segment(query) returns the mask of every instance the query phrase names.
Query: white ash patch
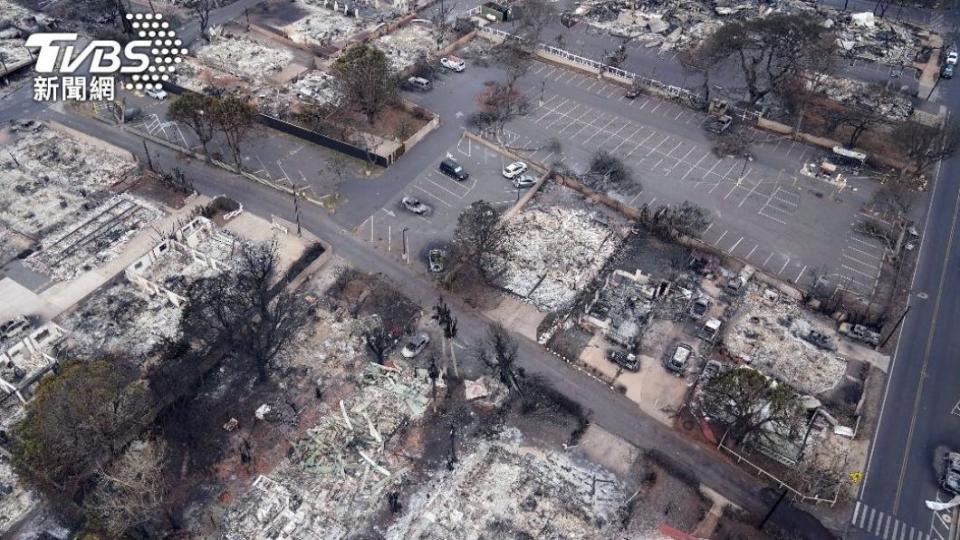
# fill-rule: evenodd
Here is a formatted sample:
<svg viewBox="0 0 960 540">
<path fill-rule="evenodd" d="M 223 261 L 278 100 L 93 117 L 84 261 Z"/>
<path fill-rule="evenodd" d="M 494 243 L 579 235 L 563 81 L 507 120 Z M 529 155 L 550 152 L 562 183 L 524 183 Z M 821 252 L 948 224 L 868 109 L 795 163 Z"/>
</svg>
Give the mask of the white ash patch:
<svg viewBox="0 0 960 540">
<path fill-rule="evenodd" d="M 596 212 L 584 209 L 558 206 L 529 209 L 521 213 L 510 225 L 506 260 L 491 261 L 492 265 L 502 269 L 500 286 L 528 300 L 541 310 L 555 311 L 569 306 L 580 291 L 587 286 L 620 243 L 622 236 L 619 231 L 594 219 Z"/>
<path fill-rule="evenodd" d="M 297 7 L 312 13 L 280 29 L 293 41 L 300 44 L 311 46 L 324 46 L 343 41 L 364 30 L 370 25 L 363 19 L 345 15 L 340 11 L 333 11 L 333 2 L 329 2 L 329 8 L 318 6 L 311 2 L 296 1 Z"/>
<path fill-rule="evenodd" d="M 167 339 L 176 339 L 179 335 L 179 323 L 182 309 L 174 306 L 160 295 L 150 295 L 124 280 L 98 290 L 85 300 L 59 323 L 70 332 L 70 344 L 79 357 L 94 358 L 105 352 L 115 352 L 145 360 L 156 346 Z"/>
<path fill-rule="evenodd" d="M 279 48 L 272 47 L 243 36 L 222 32 L 211 32 L 211 42 L 205 45 L 196 51 L 196 56 L 206 63 L 222 71 L 253 81 L 261 81 L 274 74 L 278 73 L 294 59 L 294 55 L 290 52 Z"/>
<path fill-rule="evenodd" d="M 290 85 L 290 89 L 295 95 L 298 100 L 323 105 L 335 104 L 340 98 L 340 93 L 338 87 L 337 79 L 334 75 L 321 71 L 313 70 L 308 73 Z"/>
<path fill-rule="evenodd" d="M 576 461 L 566 454 L 504 441 L 492 443 L 484 441 L 462 458 L 453 471 L 438 471 L 428 486 L 414 494 L 405 509 L 405 513 L 388 529 L 386 537 L 390 540 L 410 538 L 482 538 L 494 531 L 496 537 L 590 539 L 615 537 L 622 528 L 617 519 L 617 512 L 625 501 L 624 490 L 612 473 L 593 463 Z"/>
<path fill-rule="evenodd" d="M 804 310 L 797 302 L 781 294 L 765 296 L 766 287 L 753 283 L 746 291 L 741 309 L 731 321 L 723 338 L 723 344 L 732 356 L 741 360 L 749 359 L 750 364 L 766 374 L 784 382 L 801 392 L 815 395 L 830 390 L 842 379 L 846 370 L 846 359 L 835 352 L 820 348 L 796 335 L 811 327 L 826 330 L 824 325 L 817 324 L 813 314 Z"/>
<path fill-rule="evenodd" d="M 410 23 L 389 34 L 383 36 L 372 42 L 373 46 L 382 51 L 396 71 L 402 71 L 413 66 L 422 54 L 428 54 L 437 50 L 438 33 L 433 27 L 420 23 Z"/>
<path fill-rule="evenodd" d="M 39 272 L 47 274 L 56 280 L 71 280 L 80 274 L 101 266 L 120 255 L 125 244 L 142 229 L 163 216 L 163 212 L 149 203 L 126 193 L 112 198 L 82 215 L 74 222 L 61 227 L 59 231 L 45 238 L 38 251 L 26 259 L 27 266 Z"/>
<path fill-rule="evenodd" d="M 14 472 L 9 459 L 0 453 L 0 535 L 6 531 L 23 516 L 39 503 L 39 498 L 30 491 L 28 491 Z"/>
</svg>

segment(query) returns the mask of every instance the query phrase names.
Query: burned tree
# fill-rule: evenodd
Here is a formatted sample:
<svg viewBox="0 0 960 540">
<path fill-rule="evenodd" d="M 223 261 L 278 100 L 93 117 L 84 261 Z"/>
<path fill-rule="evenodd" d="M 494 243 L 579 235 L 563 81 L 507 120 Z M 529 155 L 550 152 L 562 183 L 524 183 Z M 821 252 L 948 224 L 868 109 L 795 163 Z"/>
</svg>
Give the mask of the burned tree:
<svg viewBox="0 0 960 540">
<path fill-rule="evenodd" d="M 372 46 L 364 44 L 358 44 L 347 49 L 332 65 L 341 86 L 341 94 L 348 104 L 366 116 L 369 123 L 374 124 L 377 115 L 397 98 L 397 78 L 392 66 L 384 53 Z"/>
<path fill-rule="evenodd" d="M 526 41 L 534 44 L 539 43 L 543 30 L 553 22 L 559 20 L 559 15 L 554 4 L 548 0 L 524 0 L 521 2 L 513 5 L 511 9 L 519 20 L 515 33 Z"/>
<path fill-rule="evenodd" d="M 492 370 L 499 380 L 513 392 L 522 393 L 519 378 L 519 373 L 516 363 L 518 356 L 518 343 L 498 321 L 490 324 L 484 345 L 478 352 L 478 359 Z"/>
<path fill-rule="evenodd" d="M 679 205 L 660 205 L 648 220 L 648 224 L 655 233 L 667 239 L 679 235 L 697 238 L 706 230 L 710 223 L 707 210 L 688 201 L 685 201 Z"/>
<path fill-rule="evenodd" d="M 931 165 L 954 154 L 960 144 L 960 122 L 953 121 L 942 127 L 927 126 L 916 122 L 908 121 L 898 126 L 893 135 L 893 139 L 899 141 L 903 152 L 909 160 L 914 173 L 919 176 Z"/>
<path fill-rule="evenodd" d="M 581 176 L 582 181 L 592 189 L 600 191 L 615 190 L 619 188 L 630 187 L 637 189 L 642 189 L 639 183 L 634 181 L 633 172 L 620 158 L 601 148 L 595 151 L 591 158 L 587 172 Z"/>
<path fill-rule="evenodd" d="M 167 490 L 163 472 L 166 464 L 166 445 L 160 440 L 135 441 L 128 446 L 121 455 L 108 465 L 99 467 L 95 475 L 96 487 L 84 498 L 83 507 L 88 529 L 100 531 L 111 538 L 122 538 L 127 533 L 158 517 L 161 512 Z"/>
<path fill-rule="evenodd" d="M 771 92 L 777 92 L 784 83 L 806 71 L 826 71 L 829 67 L 835 45 L 829 31 L 815 18 L 807 14 L 789 14 L 775 13 L 770 16 L 726 23 L 711 34 L 701 47 L 704 55 L 717 60 L 733 59 L 739 66 L 749 94 L 749 104 L 755 105 Z"/>
<path fill-rule="evenodd" d="M 515 88 L 516 82 L 528 72 L 533 61 L 533 52 L 529 43 L 518 39 L 508 39 L 491 50 L 492 55 L 498 61 L 505 73 L 506 79 L 504 86 L 509 89 L 509 93 L 513 93 Z"/>
<path fill-rule="evenodd" d="M 785 430 L 796 434 L 802 419 L 800 403 L 794 391 L 785 384 L 779 384 L 754 369 L 741 367 L 727 371 L 709 380 L 703 387 L 700 405 L 704 413 L 728 427 L 728 435 L 738 444 L 743 443 L 749 435 L 764 437 L 770 428 L 781 432 Z"/>
<path fill-rule="evenodd" d="M 188 0 L 184 6 L 195 13 L 198 21 L 200 36 L 209 43 L 209 39 L 208 30 L 210 18 L 210 13 L 215 6 L 215 0 Z"/>
<path fill-rule="evenodd" d="M 524 116 L 529 113 L 531 105 L 528 98 L 517 90 L 512 88 L 508 85 L 500 83 L 490 83 L 482 96 L 481 103 L 484 110 L 472 114 L 468 121 L 471 126 L 481 131 L 491 131 L 499 138 L 504 131 L 506 124 L 516 118 Z"/>
<path fill-rule="evenodd" d="M 491 258 L 504 256 L 506 251 L 505 244 L 508 234 L 508 230 L 501 220 L 499 211 L 486 201 L 481 200 L 473 203 L 459 215 L 454 235 L 454 244 L 459 263 L 475 269 L 488 282 L 492 277 L 487 266 Z"/>
<path fill-rule="evenodd" d="M 195 134 L 201 143 L 205 157 L 209 157 L 208 144 L 213 138 L 218 127 L 215 111 L 219 105 L 216 98 L 192 92 L 186 92 L 171 103 L 167 112 L 168 118 L 187 125 Z"/>
<path fill-rule="evenodd" d="M 56 374 L 41 381 L 32 401 L 27 404 L 25 418 L 13 428 L 13 448 L 14 464 L 19 474 L 34 487 L 55 501 L 70 500 L 79 488 L 93 462 L 111 458 L 119 452 L 124 435 L 150 407 L 149 393 L 144 381 L 139 378 L 139 368 L 121 358 L 106 358 L 92 361 L 70 361 L 65 363 Z"/>
<path fill-rule="evenodd" d="M 187 301 L 181 319 L 181 330 L 186 342 L 192 344 L 202 352 L 219 345 L 229 347 L 238 357 L 256 370 L 261 380 L 267 379 L 269 365 L 284 350 L 306 321 L 307 308 L 303 298 L 282 288 L 283 281 L 275 288 L 279 275 L 277 248 L 274 243 L 257 244 L 249 243 L 242 246 L 231 269 L 213 277 L 199 280 L 190 285 L 186 295 Z"/>
<path fill-rule="evenodd" d="M 368 319 L 364 328 L 361 333 L 365 344 L 377 362 L 382 364 L 386 360 L 386 355 L 402 335 L 411 330 L 411 326 L 420 309 L 418 305 L 413 302 L 385 280 L 375 277 L 370 284 L 369 292 L 361 302 L 355 307 L 354 316 L 367 315 Z"/>
</svg>

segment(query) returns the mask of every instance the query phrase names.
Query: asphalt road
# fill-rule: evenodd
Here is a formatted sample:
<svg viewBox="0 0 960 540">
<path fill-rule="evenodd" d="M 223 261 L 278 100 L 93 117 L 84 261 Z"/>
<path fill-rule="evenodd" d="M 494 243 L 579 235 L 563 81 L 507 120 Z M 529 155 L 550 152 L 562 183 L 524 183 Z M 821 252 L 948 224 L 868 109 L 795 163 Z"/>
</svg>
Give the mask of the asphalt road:
<svg viewBox="0 0 960 540">
<path fill-rule="evenodd" d="M 530 373 L 541 376 L 558 390 L 583 405 L 594 422 L 644 450 L 657 450 L 708 486 L 748 511 L 762 515 L 777 497 L 753 476 L 719 456 L 714 449 L 696 443 L 641 412 L 633 402 L 551 355 L 535 342 L 519 336 L 521 365 Z M 390 278 L 402 292 L 425 306 L 430 306 L 442 292 L 434 287 L 433 283 L 401 262 L 377 250 L 339 225 L 325 211 L 309 206 L 301 215 L 303 226 L 329 244 L 335 252 L 358 269 L 379 272 Z M 247 210 L 262 216 L 276 215 L 292 221 L 293 209 L 288 197 L 220 169 L 210 167 L 199 161 L 185 158 L 164 147 L 151 151 L 151 159 L 165 168 L 180 167 L 204 194 L 229 196 L 241 202 Z M 38 118 L 55 120 L 125 148 L 143 157 L 141 139 L 92 119 L 63 114 L 53 110 L 46 110 Z M 801 538 L 822 539 L 833 538 L 829 531 L 812 516 L 784 502 L 775 513 L 772 520 Z M 449 302 L 460 322 L 458 340 L 466 351 L 483 337 L 488 321 L 483 315 L 451 297 Z M 477 366 L 471 365 L 469 353 L 460 354 L 466 373 L 477 373 Z"/>
<path fill-rule="evenodd" d="M 910 300 L 910 309 L 904 322 L 885 394 L 879 426 L 871 448 L 869 463 L 859 499 L 849 526 L 849 538 L 915 538 L 911 535 L 915 529 L 921 538 L 946 539 L 950 531 L 948 520 L 956 522 L 957 512 L 933 513 L 923 505 L 926 500 L 947 500 L 948 496 L 938 490 L 935 464 L 944 449 L 960 449 L 960 370 L 957 363 L 960 350 L 960 333 L 956 331 L 960 313 L 960 239 L 957 234 L 960 208 L 960 156 L 944 161 L 934 187 Z M 960 92 L 948 89 L 944 94 L 945 102 L 954 112 L 960 104 Z"/>
</svg>

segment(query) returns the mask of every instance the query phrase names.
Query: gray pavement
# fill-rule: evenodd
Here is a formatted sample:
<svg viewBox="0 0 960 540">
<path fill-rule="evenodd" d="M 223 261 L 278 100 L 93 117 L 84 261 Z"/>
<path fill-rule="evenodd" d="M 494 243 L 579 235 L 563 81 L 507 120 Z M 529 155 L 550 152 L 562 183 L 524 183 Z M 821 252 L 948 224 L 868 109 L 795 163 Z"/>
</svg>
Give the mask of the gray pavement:
<svg viewBox="0 0 960 540">
<path fill-rule="evenodd" d="M 544 148 L 551 137 L 561 140 L 563 163 L 582 173 L 594 151 L 601 147 L 622 158 L 634 171 L 644 190 L 624 189 L 615 194 L 631 206 L 673 204 L 688 200 L 709 209 L 713 223 L 703 235 L 704 242 L 742 259 L 786 281 L 808 286 L 816 268 L 834 285 L 867 299 L 876 289 L 884 249 L 875 241 L 852 233 L 860 209 L 876 188 L 872 181 L 854 178 L 845 189 L 799 174 L 802 165 L 825 155 L 825 151 L 786 138 L 757 133 L 760 142 L 752 150 L 756 160 L 717 158 L 712 151 L 712 145 L 701 125 L 706 115 L 662 99 L 643 96 L 628 101 L 621 87 L 575 71 L 537 62 L 519 85 L 536 104 L 528 116 L 511 122 L 503 140 L 506 146 L 533 149 L 519 152 L 531 160 L 548 165 L 560 158 Z M 440 82 L 437 89 L 442 92 L 446 83 Z"/>
<path fill-rule="evenodd" d="M 558 390 L 583 405 L 594 422 L 643 449 L 657 450 L 708 486 L 749 512 L 761 514 L 775 501 L 776 494 L 761 486 L 753 476 L 725 460 L 718 459 L 714 449 L 700 445 L 644 414 L 628 399 L 557 359 L 531 340 L 520 338 L 520 363 L 529 374 L 541 376 Z M 369 244 L 343 227 L 319 208 L 309 207 L 301 217 L 304 227 L 319 237 L 356 268 L 380 272 L 392 279 L 402 292 L 426 306 L 431 305 L 442 291 L 435 288 L 431 281 L 401 262 L 377 249 L 370 249 Z M 294 217 L 289 197 L 194 159 L 186 158 L 162 146 L 151 153 L 154 160 L 165 168 L 181 167 L 203 194 L 225 195 L 242 202 L 247 210 L 263 216 L 274 215 L 290 220 Z M 89 118 L 72 116 L 49 110 L 40 117 L 55 120 L 144 156 L 140 138 Z M 825 539 L 834 538 L 815 518 L 785 502 L 773 515 L 773 522 L 787 529 L 796 538 Z M 483 337 L 488 320 L 480 313 L 453 297 L 448 300 L 460 322 L 458 340 L 461 347 L 468 348 Z M 463 354 L 464 371 L 475 376 L 481 368 L 470 363 L 469 355 Z"/>
</svg>

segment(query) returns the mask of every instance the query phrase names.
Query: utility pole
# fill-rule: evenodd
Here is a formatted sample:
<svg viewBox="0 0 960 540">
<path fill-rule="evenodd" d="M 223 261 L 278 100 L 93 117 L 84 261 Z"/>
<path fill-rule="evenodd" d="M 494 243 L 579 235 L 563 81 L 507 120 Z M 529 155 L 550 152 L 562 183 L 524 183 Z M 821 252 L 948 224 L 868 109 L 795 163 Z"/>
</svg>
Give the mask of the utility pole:
<svg viewBox="0 0 960 540">
<path fill-rule="evenodd" d="M 409 264 L 409 257 L 407 249 L 407 240 L 406 235 L 408 228 L 407 226 L 402 229 L 402 243 L 403 257 L 405 261 Z"/>
<path fill-rule="evenodd" d="M 302 237 L 302 233 L 300 217 L 299 200 L 299 190 L 297 184 L 292 184 L 292 193 L 295 213 L 295 217 L 297 228 L 297 233 L 298 237 Z"/>
<path fill-rule="evenodd" d="M 908 304 L 898 319 L 895 325 L 887 336 L 882 341 L 877 347 L 878 349 L 883 347 L 887 343 L 891 336 L 895 333 L 902 323 L 913 304 Z"/>
</svg>

